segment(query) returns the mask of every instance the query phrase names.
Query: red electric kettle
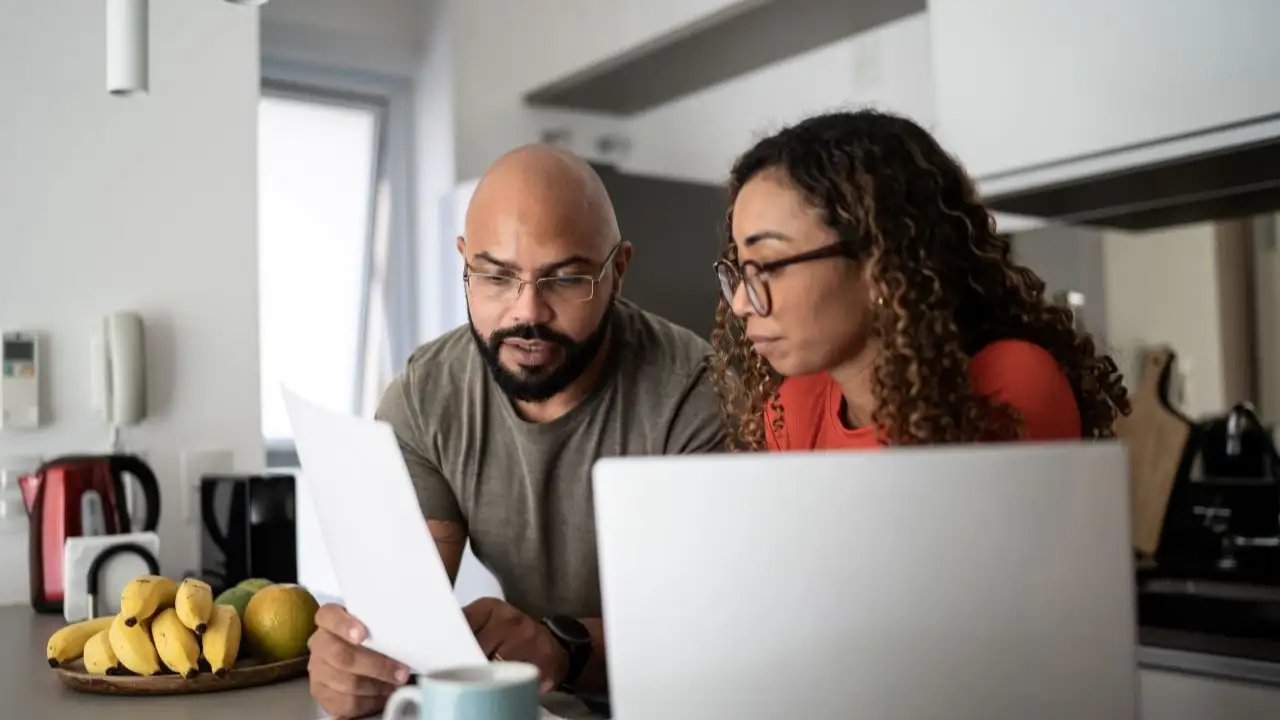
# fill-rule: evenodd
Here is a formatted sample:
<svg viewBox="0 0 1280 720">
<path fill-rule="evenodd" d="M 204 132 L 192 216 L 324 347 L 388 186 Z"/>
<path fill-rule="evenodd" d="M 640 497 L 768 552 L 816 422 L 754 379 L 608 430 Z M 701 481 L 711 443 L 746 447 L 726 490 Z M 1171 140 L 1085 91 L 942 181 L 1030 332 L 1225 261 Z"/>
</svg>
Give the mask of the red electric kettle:
<svg viewBox="0 0 1280 720">
<path fill-rule="evenodd" d="M 64 607 L 63 546 L 68 537 L 127 533 L 137 531 L 154 531 L 158 524 L 160 505 L 158 482 L 152 470 L 140 457 L 119 454 L 65 456 L 45 463 L 30 475 L 18 479 L 29 518 L 29 568 L 31 601 L 34 609 L 42 613 L 61 613 Z M 141 527 L 134 528 L 126 504 L 125 475 L 136 479 L 145 499 L 147 513 Z"/>
</svg>

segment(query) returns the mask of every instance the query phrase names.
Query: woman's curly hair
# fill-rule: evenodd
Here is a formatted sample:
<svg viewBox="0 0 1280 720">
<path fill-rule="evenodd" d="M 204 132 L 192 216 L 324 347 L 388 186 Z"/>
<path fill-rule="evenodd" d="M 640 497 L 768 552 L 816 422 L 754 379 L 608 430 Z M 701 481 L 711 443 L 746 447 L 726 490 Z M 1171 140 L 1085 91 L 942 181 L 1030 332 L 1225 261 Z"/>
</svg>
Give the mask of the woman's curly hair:
<svg viewBox="0 0 1280 720">
<path fill-rule="evenodd" d="M 1031 342 L 1050 352 L 1070 380 L 1080 412 L 1083 438 L 1111 438 L 1116 417 L 1129 412 L 1129 403 L 1115 362 L 1098 352 L 1091 337 L 1074 329 L 1071 311 L 1046 301 L 1044 281 L 1012 258 L 1011 242 L 996 232 L 994 222 L 965 172 L 922 127 L 907 119 L 869 110 L 818 115 L 762 140 L 739 159 L 731 171 L 728 242 L 721 256 L 736 265 L 738 257 L 731 235 L 732 205 L 744 184 L 763 171 L 779 169 L 823 216 L 840 239 L 852 241 L 851 258 L 871 265 L 873 292 L 883 300 L 872 329 L 883 345 L 872 374 L 876 404 L 871 421 L 886 444 L 899 445 L 1015 440 L 1023 431 L 1015 410 L 974 392 L 968 374 L 969 359 L 991 341 L 1016 338 Z M 774 434 L 785 431 L 777 394 L 781 378 L 752 348 L 728 303 L 722 297 L 717 308 L 712 377 L 732 431 L 731 444 L 735 449 L 765 449 L 765 406 L 772 410 Z"/>
</svg>

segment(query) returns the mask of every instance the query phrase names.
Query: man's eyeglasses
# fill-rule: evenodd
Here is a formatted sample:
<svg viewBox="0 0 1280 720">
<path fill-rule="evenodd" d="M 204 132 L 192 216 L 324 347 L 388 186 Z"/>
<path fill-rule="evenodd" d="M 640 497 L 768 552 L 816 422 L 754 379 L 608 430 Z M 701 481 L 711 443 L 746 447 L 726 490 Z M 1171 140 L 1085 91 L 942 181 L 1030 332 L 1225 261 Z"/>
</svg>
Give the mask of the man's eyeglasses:
<svg viewBox="0 0 1280 720">
<path fill-rule="evenodd" d="M 518 299 L 526 285 L 533 285 L 541 297 L 549 303 L 583 303 L 593 299 L 596 285 L 601 282 L 621 244 L 620 241 L 607 255 L 597 275 L 575 275 L 551 276 L 530 280 L 511 275 L 481 273 L 471 270 L 469 265 L 465 268 L 463 279 L 473 299 L 495 302 L 513 302 Z"/>
<path fill-rule="evenodd" d="M 835 257 L 848 257 L 853 245 L 849 242 L 843 240 L 814 250 L 770 262 L 762 263 L 747 261 L 738 266 L 722 258 L 713 265 L 724 298 L 731 306 L 738 287 L 745 281 L 746 295 L 755 313 L 761 317 L 769 316 L 772 309 L 772 301 L 768 277 L 769 273 L 794 264 Z"/>
</svg>

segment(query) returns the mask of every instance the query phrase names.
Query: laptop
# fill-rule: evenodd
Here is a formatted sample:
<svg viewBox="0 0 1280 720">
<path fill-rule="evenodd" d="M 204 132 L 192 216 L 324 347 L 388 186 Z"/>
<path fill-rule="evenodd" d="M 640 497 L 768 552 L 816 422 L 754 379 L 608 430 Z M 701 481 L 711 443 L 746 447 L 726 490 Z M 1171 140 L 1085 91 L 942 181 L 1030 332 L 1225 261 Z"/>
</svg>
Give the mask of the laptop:
<svg viewBox="0 0 1280 720">
<path fill-rule="evenodd" d="M 872 720 L 1131 720 L 1137 716 L 1136 626 L 1127 462 L 1123 446 L 1115 442 L 931 447 L 871 451 L 607 458 L 594 464 L 593 478 L 612 710 L 618 720 L 853 718 Z"/>
</svg>

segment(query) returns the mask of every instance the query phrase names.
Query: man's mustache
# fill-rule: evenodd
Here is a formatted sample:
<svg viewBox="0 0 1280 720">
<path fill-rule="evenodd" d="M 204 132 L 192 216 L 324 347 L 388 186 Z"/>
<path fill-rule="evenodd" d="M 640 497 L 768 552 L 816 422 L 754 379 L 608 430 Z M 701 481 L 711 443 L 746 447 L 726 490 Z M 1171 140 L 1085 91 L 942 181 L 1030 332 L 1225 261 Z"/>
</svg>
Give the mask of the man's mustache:
<svg viewBox="0 0 1280 720">
<path fill-rule="evenodd" d="M 497 330 L 490 334 L 489 339 L 490 348 L 496 351 L 503 342 L 510 339 L 549 342 L 566 349 L 570 349 L 576 346 L 575 340 L 542 324 L 522 324 Z"/>
</svg>

